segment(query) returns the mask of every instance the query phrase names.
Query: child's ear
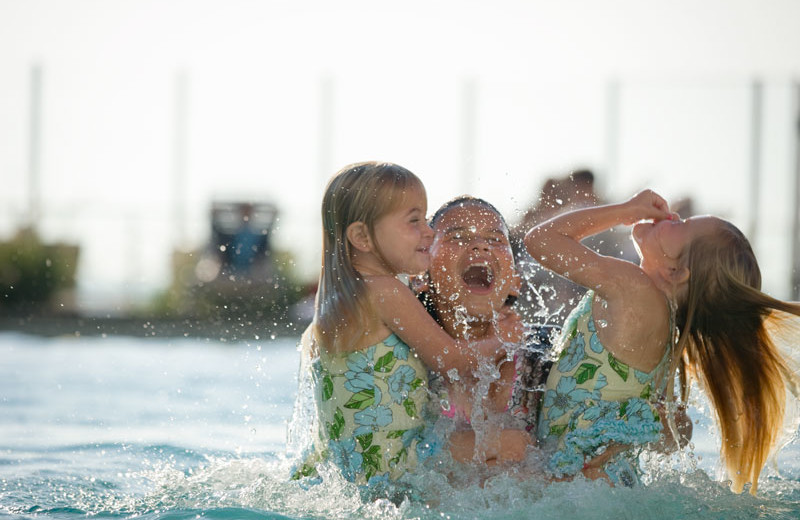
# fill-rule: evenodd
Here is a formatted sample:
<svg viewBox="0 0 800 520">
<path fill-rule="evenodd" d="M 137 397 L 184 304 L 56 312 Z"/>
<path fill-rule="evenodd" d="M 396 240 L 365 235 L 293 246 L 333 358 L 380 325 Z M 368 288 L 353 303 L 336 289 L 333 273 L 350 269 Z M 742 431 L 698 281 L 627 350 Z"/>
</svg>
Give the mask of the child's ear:
<svg viewBox="0 0 800 520">
<path fill-rule="evenodd" d="M 346 237 L 353 247 L 362 252 L 370 252 L 372 249 L 372 241 L 367 226 L 362 222 L 358 221 L 350 224 L 346 230 Z"/>
</svg>

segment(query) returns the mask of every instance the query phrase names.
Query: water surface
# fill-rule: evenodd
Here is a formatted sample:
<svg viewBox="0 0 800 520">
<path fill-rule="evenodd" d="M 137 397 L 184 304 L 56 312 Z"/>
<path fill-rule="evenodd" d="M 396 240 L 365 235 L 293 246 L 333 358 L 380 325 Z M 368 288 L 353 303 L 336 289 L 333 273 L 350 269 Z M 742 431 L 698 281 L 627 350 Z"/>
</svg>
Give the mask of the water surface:
<svg viewBox="0 0 800 520">
<path fill-rule="evenodd" d="M 0 335 L 0 517 L 17 519 L 140 518 L 152 519 L 381 518 L 612 518 L 781 519 L 800 518 L 800 450 L 793 444 L 780 456 L 781 477 L 772 472 L 762 480 L 759 496 L 735 495 L 716 479 L 715 439 L 701 405 L 690 412 L 697 422 L 692 453 L 661 464 L 643 489 L 611 489 L 598 482 L 544 483 L 537 479 L 499 473 L 487 475 L 481 488 L 464 475 L 452 475 L 449 480 L 437 471 L 422 471 L 415 480 L 436 501 L 395 504 L 387 501 L 362 502 L 352 486 L 333 477 L 323 485 L 306 488 L 286 479 L 292 461 L 286 457 L 286 430 L 291 419 L 297 387 L 298 354 L 293 339 L 228 343 L 191 339 L 78 338 L 68 337 L 49 339 L 6 333 Z"/>
</svg>

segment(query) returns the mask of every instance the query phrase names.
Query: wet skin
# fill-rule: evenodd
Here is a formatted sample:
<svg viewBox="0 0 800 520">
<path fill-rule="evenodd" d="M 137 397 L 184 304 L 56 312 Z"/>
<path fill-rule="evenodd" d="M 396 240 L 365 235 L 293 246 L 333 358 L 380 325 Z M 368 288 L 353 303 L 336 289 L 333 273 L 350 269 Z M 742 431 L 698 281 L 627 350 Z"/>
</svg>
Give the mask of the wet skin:
<svg viewBox="0 0 800 520">
<path fill-rule="evenodd" d="M 514 260 L 508 237 L 508 231 L 498 215 L 484 206 L 474 203 L 467 203 L 450 209 L 434 225 L 434 239 L 431 248 L 430 284 L 435 294 L 434 303 L 442 318 L 446 330 L 452 335 L 465 333 L 465 323 L 455 315 L 459 308 L 470 318 L 469 333 L 474 336 L 486 333 L 496 313 L 501 311 L 508 295 L 514 290 L 515 276 Z"/>
<path fill-rule="evenodd" d="M 449 209 L 434 225 L 434 239 L 431 248 L 430 284 L 434 294 L 434 304 L 445 329 L 451 336 L 478 339 L 490 333 L 493 320 L 499 315 L 514 312 L 505 305 L 508 295 L 517 292 L 519 279 L 516 272 L 506 226 L 495 212 L 479 203 L 467 202 Z M 507 405 L 514 374 L 514 363 L 506 362 L 500 365 L 500 379 L 490 386 L 486 403 L 490 412 L 502 413 Z M 471 415 L 475 397 L 469 389 L 475 381 L 466 380 L 464 386 L 454 385 L 451 389 L 451 403 L 467 416 Z M 519 444 L 531 441 L 525 431 Z"/>
</svg>

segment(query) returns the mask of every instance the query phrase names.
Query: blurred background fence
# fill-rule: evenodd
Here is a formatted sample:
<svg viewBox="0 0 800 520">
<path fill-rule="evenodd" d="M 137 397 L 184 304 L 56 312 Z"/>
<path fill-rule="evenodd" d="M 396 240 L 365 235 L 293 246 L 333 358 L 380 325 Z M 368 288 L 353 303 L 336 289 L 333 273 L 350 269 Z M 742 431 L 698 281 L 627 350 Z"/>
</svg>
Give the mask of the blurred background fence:
<svg viewBox="0 0 800 520">
<path fill-rule="evenodd" d="M 791 50 L 799 32 L 795 3 L 778 2 L 769 8 L 746 0 L 722 7 L 693 4 L 692 25 L 673 3 L 656 6 L 658 17 L 631 1 L 615 6 L 630 24 L 610 15 L 615 11 L 576 1 L 557 7 L 503 3 L 506 9 L 450 4 L 435 7 L 421 19 L 413 9 L 374 8 L 355 2 L 303 12 L 286 6 L 179 2 L 99 5 L 81 0 L 69 5 L 94 8 L 78 21 L 70 7 L 41 0 L 26 7 L 6 2 L 0 59 L 0 242 L 35 234 L 43 246 L 66 246 L 66 267 L 54 275 L 54 257 L 39 270 L 61 296 L 44 307 L 48 312 L 107 317 L 172 312 L 179 306 L 175 284 L 208 284 L 208 253 L 232 246 L 214 239 L 214 204 L 267 204 L 276 210 L 269 228 L 270 259 L 287 291 L 271 304 L 282 310 L 302 302 L 307 308 L 319 267 L 319 200 L 327 178 L 344 164 L 369 159 L 395 161 L 418 173 L 428 189 L 430 211 L 451 197 L 467 192 L 493 201 L 514 225 L 534 203 L 545 180 L 582 167 L 593 171 L 601 199 L 620 200 L 647 186 L 674 200 L 690 200 L 694 213 L 716 213 L 733 221 L 750 236 L 762 264 L 764 288 L 777 297 L 800 299 L 800 224 L 800 59 Z M 6 309 L 12 301 L 14 270 L 2 268 Z M 277 285 L 272 277 L 256 275 L 236 283 Z M 420 31 L 417 38 L 394 37 L 412 27 Z M 187 283 L 186 269 L 201 277 Z"/>
</svg>

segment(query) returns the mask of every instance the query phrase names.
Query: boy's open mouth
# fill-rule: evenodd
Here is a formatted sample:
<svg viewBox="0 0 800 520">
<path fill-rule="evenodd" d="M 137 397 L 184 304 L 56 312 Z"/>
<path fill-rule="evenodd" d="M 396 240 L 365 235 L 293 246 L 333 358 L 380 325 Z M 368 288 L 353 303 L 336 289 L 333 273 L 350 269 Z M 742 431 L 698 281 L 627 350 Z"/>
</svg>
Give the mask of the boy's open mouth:
<svg viewBox="0 0 800 520">
<path fill-rule="evenodd" d="M 481 289 L 489 289 L 492 285 L 493 279 L 494 277 L 492 269 L 486 264 L 471 264 L 462 274 L 462 279 L 467 287 L 472 289 L 476 288 Z"/>
</svg>

